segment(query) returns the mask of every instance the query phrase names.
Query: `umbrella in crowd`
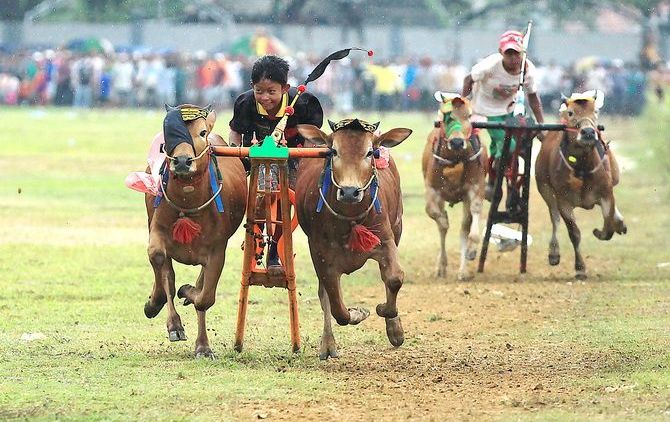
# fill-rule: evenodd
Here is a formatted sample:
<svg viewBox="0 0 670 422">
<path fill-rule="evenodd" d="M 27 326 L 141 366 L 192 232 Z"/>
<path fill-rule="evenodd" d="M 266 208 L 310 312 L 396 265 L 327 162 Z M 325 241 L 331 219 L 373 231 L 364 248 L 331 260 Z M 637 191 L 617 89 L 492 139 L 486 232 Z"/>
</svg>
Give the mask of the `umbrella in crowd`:
<svg viewBox="0 0 670 422">
<path fill-rule="evenodd" d="M 78 38 L 72 40 L 65 45 L 70 50 L 83 53 L 101 53 L 108 54 L 114 52 L 114 47 L 112 43 L 108 40 L 103 38 Z"/>
<path fill-rule="evenodd" d="M 257 56 L 262 56 L 267 54 L 284 55 L 290 55 L 290 49 L 276 37 L 264 34 L 250 34 L 241 37 L 234 41 L 228 49 L 228 53 L 232 55 Z"/>
</svg>

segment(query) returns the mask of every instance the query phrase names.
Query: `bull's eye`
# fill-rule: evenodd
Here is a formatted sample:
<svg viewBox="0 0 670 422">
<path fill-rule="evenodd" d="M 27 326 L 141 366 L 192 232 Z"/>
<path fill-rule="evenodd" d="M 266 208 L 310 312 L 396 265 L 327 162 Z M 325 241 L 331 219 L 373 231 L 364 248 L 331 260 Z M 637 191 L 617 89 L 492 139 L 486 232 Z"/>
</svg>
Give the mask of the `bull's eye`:
<svg viewBox="0 0 670 422">
<path fill-rule="evenodd" d="M 567 114 L 570 118 L 571 117 L 574 115 L 574 112 L 572 111 L 568 111 Z"/>
<path fill-rule="evenodd" d="M 337 156 L 337 152 L 336 149 L 332 148 L 330 150 L 332 156 Z"/>
<path fill-rule="evenodd" d="M 202 130 L 200 133 L 200 137 L 204 137 L 203 138 L 206 136 L 207 132 L 206 130 Z"/>
<path fill-rule="evenodd" d="M 366 155 L 366 158 L 368 158 L 372 156 L 374 152 L 373 150 L 369 150 Z"/>
</svg>

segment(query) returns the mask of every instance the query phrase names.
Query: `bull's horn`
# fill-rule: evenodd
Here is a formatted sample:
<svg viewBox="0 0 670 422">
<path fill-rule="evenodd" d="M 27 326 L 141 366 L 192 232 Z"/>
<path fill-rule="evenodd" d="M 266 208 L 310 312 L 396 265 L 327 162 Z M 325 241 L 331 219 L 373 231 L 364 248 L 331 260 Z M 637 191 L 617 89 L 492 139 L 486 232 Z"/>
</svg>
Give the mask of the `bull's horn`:
<svg viewBox="0 0 670 422">
<path fill-rule="evenodd" d="M 164 104 L 166 112 L 169 112 L 177 109 L 176 107 L 168 105 L 167 103 Z"/>
<path fill-rule="evenodd" d="M 333 132 L 335 131 L 336 123 L 330 120 L 328 120 L 328 123 L 330 127 Z"/>
</svg>

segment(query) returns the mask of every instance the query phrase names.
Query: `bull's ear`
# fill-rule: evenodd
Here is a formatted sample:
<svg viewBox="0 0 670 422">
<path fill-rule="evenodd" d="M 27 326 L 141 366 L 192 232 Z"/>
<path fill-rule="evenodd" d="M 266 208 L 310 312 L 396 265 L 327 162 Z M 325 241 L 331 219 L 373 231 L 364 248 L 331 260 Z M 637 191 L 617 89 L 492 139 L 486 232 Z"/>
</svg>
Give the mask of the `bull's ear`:
<svg viewBox="0 0 670 422">
<path fill-rule="evenodd" d="M 412 131 L 411 129 L 403 128 L 395 128 L 386 132 L 378 137 L 375 141 L 375 145 L 380 146 L 384 146 L 388 148 L 391 148 L 396 146 L 403 142 L 405 139 L 411 135 Z"/>
<path fill-rule="evenodd" d="M 215 110 L 214 112 L 211 105 L 207 107 L 209 108 L 208 113 L 206 119 L 206 123 L 208 132 L 211 132 L 215 124 L 217 116 Z"/>
<path fill-rule="evenodd" d="M 567 102 L 569 98 L 562 93 L 561 94 L 561 101 L 563 104 L 567 104 Z"/>
<path fill-rule="evenodd" d="M 307 141 L 311 144 L 315 146 L 330 146 L 331 144 L 330 138 L 322 131 L 317 127 L 313 125 L 305 124 L 297 124 L 297 129 L 301 136 Z"/>
<path fill-rule="evenodd" d="M 596 111 L 603 107 L 604 103 L 604 98 L 605 96 L 602 90 L 595 90 L 593 97 L 594 101 L 594 106 Z"/>
</svg>

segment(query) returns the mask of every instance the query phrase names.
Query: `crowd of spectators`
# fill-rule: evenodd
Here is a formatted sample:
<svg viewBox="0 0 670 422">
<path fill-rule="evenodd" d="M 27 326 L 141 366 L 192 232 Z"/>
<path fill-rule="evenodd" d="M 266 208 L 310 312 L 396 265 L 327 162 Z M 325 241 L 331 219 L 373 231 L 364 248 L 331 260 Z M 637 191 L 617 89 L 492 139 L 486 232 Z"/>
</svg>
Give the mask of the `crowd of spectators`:
<svg viewBox="0 0 670 422">
<path fill-rule="evenodd" d="M 238 94 L 248 89 L 253 58 L 244 56 L 229 57 L 221 53 L 210 54 L 201 51 L 190 54 L 171 52 L 121 52 L 110 54 L 78 52 L 58 49 L 53 50 L 0 53 L 0 105 L 50 105 L 71 107 L 141 107 L 156 108 L 165 104 L 211 104 L 218 108 L 229 108 Z M 419 110 L 432 111 L 435 107 L 432 94 L 436 90 L 458 92 L 469 67 L 463 64 L 424 58 L 399 58 L 393 61 L 379 61 L 365 57 L 335 61 L 320 79 L 310 85 L 309 89 L 318 96 L 326 108 L 345 114 L 355 109 L 373 109 L 382 111 Z M 539 93 L 547 110 L 557 110 L 561 95 L 591 89 L 600 89 L 606 93 L 605 113 L 637 116 L 644 106 L 648 84 L 652 83 L 657 96 L 663 96 L 662 71 L 644 72 L 637 65 L 588 57 L 567 67 L 551 63 L 536 63 Z M 299 53 L 288 58 L 291 65 L 291 85 L 300 83 L 321 58 Z"/>
</svg>

